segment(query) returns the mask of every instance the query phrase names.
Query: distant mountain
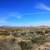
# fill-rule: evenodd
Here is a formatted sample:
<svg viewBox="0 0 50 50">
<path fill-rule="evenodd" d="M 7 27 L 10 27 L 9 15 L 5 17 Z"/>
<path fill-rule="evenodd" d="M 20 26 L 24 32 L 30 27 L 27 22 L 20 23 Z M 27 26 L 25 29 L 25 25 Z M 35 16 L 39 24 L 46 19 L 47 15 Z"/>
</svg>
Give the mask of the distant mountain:
<svg viewBox="0 0 50 50">
<path fill-rule="evenodd" d="M 24 26 L 23 27 L 15 26 L 0 26 L 0 29 L 18 29 L 16 28 L 21 29 L 28 29 L 39 28 L 50 28 L 50 27 L 45 25 L 40 25 L 42 26 L 34 26 L 36 27 L 32 26 L 28 27 Z"/>
<path fill-rule="evenodd" d="M 48 28 L 50 26 L 42 25 L 37 27 L 41 28 Z"/>
</svg>

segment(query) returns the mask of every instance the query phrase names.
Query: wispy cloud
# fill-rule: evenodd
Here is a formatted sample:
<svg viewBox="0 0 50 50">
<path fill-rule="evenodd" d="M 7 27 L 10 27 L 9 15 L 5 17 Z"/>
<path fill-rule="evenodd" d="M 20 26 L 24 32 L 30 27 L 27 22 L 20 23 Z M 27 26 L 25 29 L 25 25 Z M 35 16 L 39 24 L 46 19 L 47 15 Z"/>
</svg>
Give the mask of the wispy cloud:
<svg viewBox="0 0 50 50">
<path fill-rule="evenodd" d="M 21 19 L 22 17 L 22 15 L 20 13 L 16 12 L 9 12 L 8 16 L 11 17 L 13 17 L 17 19 Z"/>
<path fill-rule="evenodd" d="M 0 25 L 15 25 L 17 24 L 13 22 L 12 24 L 11 22 L 16 20 L 17 19 L 21 19 L 22 17 L 23 16 L 19 13 L 15 12 L 8 12 L 8 15 L 0 15 Z M 11 19 L 13 20 L 9 22 L 10 18 L 14 18 L 15 19 Z M 7 13 L 7 12 L 6 11 L 6 13 Z"/>
<path fill-rule="evenodd" d="M 21 16 L 17 16 L 17 19 L 21 19 L 23 17 Z"/>
<path fill-rule="evenodd" d="M 43 10 L 50 11 L 50 7 L 47 7 L 49 6 L 43 3 L 38 3 L 36 6 L 37 9 Z"/>
</svg>

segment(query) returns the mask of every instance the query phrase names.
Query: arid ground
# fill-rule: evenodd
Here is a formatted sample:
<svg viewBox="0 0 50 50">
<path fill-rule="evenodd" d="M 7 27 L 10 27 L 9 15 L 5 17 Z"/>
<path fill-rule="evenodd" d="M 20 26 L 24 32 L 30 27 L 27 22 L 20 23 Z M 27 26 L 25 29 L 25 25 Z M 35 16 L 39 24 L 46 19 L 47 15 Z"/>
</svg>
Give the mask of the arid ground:
<svg viewBox="0 0 50 50">
<path fill-rule="evenodd" d="M 1 26 L 0 31 L 0 50 L 50 50 L 50 28 L 46 27 L 26 27 L 14 28 L 15 27 L 11 28 L 2 28 Z"/>
</svg>

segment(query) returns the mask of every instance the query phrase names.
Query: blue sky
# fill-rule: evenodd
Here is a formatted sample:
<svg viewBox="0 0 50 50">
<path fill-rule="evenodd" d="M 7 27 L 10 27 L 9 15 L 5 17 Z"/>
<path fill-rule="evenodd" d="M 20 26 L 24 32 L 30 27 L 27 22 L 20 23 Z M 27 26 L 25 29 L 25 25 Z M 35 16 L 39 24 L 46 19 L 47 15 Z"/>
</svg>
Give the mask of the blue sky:
<svg viewBox="0 0 50 50">
<path fill-rule="evenodd" d="M 0 0 L 0 25 L 4 25 L 15 26 L 35 26 L 42 25 L 46 25 L 50 26 L 50 0 Z"/>
</svg>

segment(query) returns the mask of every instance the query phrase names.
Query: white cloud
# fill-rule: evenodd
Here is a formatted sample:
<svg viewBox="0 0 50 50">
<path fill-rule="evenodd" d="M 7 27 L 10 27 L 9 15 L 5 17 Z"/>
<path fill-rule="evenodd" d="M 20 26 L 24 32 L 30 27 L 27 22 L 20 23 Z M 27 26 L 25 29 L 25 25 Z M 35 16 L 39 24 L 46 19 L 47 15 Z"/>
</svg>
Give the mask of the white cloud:
<svg viewBox="0 0 50 50">
<path fill-rule="evenodd" d="M 50 7 L 49 7 L 43 3 L 38 3 L 36 6 L 37 9 L 40 9 L 50 11 Z"/>
<path fill-rule="evenodd" d="M 22 17 L 23 16 L 19 13 L 15 12 L 9 12 L 8 17 L 9 15 L 9 19 L 11 17 L 15 17 L 17 19 L 21 19 Z"/>
<path fill-rule="evenodd" d="M 21 19 L 22 17 L 21 16 L 17 16 L 17 19 Z"/>
</svg>

